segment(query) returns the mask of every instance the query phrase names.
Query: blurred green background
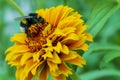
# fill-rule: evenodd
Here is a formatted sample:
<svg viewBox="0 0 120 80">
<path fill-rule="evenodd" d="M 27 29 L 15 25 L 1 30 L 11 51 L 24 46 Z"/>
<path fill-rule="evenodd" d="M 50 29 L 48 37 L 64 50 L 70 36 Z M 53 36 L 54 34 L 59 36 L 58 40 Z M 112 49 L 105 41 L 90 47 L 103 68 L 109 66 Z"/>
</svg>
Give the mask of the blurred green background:
<svg viewBox="0 0 120 80">
<path fill-rule="evenodd" d="M 86 52 L 78 52 L 81 53 L 85 53 L 81 55 L 86 59 L 87 63 L 83 69 L 74 67 L 75 68 L 76 76 L 70 76 L 71 78 L 74 77 L 77 79 L 78 76 L 81 80 L 120 80 L 120 0 L 14 0 L 16 3 L 18 5 L 25 15 L 29 14 L 31 12 L 35 12 L 35 10 L 37 10 L 41 8 L 48 8 L 53 6 L 62 5 L 66 5 L 71 7 L 76 11 L 77 11 L 81 14 L 83 19 L 84 19 L 86 24 L 89 25 L 87 32 L 90 32 L 94 37 L 94 42 L 90 44 L 90 47 L 88 51 Z M 20 17 L 20 15 L 14 8 L 10 3 L 9 0 L 0 0 L 0 80 L 15 80 L 15 67 L 10 67 L 4 59 L 5 59 L 5 50 L 14 43 L 10 42 L 10 37 L 14 34 L 19 32 L 19 30 L 20 24 L 19 26 L 20 21 L 16 21 L 15 19 L 16 17 Z M 71 80 L 70 77 L 69 80 Z"/>
</svg>

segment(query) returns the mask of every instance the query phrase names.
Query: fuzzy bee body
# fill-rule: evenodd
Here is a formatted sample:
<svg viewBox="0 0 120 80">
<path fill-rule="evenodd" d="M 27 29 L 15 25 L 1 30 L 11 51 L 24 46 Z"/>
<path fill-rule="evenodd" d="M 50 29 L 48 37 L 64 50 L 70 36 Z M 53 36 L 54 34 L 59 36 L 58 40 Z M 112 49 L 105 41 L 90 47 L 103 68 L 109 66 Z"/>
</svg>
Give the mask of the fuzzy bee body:
<svg viewBox="0 0 120 80">
<path fill-rule="evenodd" d="M 38 33 L 40 29 L 38 28 L 42 27 L 42 24 L 43 26 L 45 22 L 44 17 L 43 19 L 40 15 L 39 17 L 37 13 L 31 13 L 27 16 L 23 17 L 20 18 L 22 19 L 20 23 L 21 28 L 20 26 L 21 31 L 25 32 L 27 35 L 27 37 L 30 37 L 31 33 L 33 35 L 37 35 L 37 33 Z M 41 25 L 39 26 L 36 25 Z M 37 26 L 34 26 L 35 25 Z"/>
</svg>

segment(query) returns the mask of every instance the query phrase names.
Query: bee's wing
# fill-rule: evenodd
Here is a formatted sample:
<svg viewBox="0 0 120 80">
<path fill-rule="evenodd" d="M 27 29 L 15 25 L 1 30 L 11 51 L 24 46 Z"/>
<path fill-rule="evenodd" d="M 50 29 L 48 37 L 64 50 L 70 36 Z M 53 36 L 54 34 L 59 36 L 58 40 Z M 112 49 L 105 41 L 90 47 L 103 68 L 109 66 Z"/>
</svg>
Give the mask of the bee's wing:
<svg viewBox="0 0 120 80">
<path fill-rule="evenodd" d="M 32 18 L 32 16 L 24 16 L 22 17 L 18 17 L 14 19 L 16 20 L 20 20 L 25 19 Z"/>
</svg>

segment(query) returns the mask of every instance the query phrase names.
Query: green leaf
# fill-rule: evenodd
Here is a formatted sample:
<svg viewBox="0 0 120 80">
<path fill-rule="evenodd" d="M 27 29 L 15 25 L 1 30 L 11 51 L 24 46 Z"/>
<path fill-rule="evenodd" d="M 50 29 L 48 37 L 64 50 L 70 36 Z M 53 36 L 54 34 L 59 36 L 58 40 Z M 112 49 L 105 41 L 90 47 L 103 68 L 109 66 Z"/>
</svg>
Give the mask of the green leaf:
<svg viewBox="0 0 120 80">
<path fill-rule="evenodd" d="M 91 54 L 92 52 L 103 51 L 120 51 L 120 46 L 106 43 L 102 44 L 104 43 L 94 43 L 90 45 L 90 49 L 88 51 L 83 54 L 84 59 L 85 58 Z"/>
<path fill-rule="evenodd" d="M 100 66 L 101 67 L 105 67 L 103 66 L 107 65 L 107 63 L 108 63 L 114 59 L 120 57 L 120 51 L 110 51 L 112 52 L 108 52 L 107 55 L 106 53 L 102 60 Z"/>
<path fill-rule="evenodd" d="M 101 77 L 110 76 L 120 76 L 120 71 L 113 69 L 104 69 L 102 70 L 96 70 L 82 74 L 83 75 L 80 75 L 81 80 L 92 80 L 97 79 Z"/>
<path fill-rule="evenodd" d="M 106 43 L 108 44 L 103 43 L 105 44 L 100 43 L 96 43 L 92 45 L 94 46 L 90 47 L 94 50 L 92 51 L 100 51 L 104 50 L 102 51 L 107 50 L 117 50 L 115 51 L 119 50 L 120 52 L 120 46 L 111 44 Z"/>
<path fill-rule="evenodd" d="M 103 61 L 105 61 L 105 63 L 107 63 L 114 59 L 118 57 L 120 57 L 120 50 L 119 52 L 115 51 L 117 52 L 111 51 L 113 52 L 108 53 L 104 56 Z"/>
<path fill-rule="evenodd" d="M 88 31 L 90 31 L 93 27 L 93 26 L 99 22 L 99 20 L 103 18 L 103 17 L 107 12 L 105 11 L 109 11 L 110 7 L 111 7 L 110 3 L 103 4 L 105 3 L 103 2 L 102 4 L 98 2 L 97 4 L 96 2 L 96 4 L 92 11 L 90 15 L 90 17 L 87 22 L 88 26 L 89 24 Z M 101 5 L 101 6 L 100 7 L 100 5 Z"/>
<path fill-rule="evenodd" d="M 91 14 L 92 14 L 91 17 L 87 22 L 88 26 L 89 24 L 88 32 L 90 32 L 93 36 L 94 38 L 98 33 L 104 26 L 107 21 L 108 21 L 109 17 L 111 17 L 111 15 L 117 11 L 120 7 L 120 5 L 116 2 L 111 2 L 113 1 L 109 2 L 111 1 L 107 2 L 108 3 L 105 2 L 102 4 L 97 3 L 99 4 L 99 7 L 95 7 L 95 8 Z"/>
</svg>

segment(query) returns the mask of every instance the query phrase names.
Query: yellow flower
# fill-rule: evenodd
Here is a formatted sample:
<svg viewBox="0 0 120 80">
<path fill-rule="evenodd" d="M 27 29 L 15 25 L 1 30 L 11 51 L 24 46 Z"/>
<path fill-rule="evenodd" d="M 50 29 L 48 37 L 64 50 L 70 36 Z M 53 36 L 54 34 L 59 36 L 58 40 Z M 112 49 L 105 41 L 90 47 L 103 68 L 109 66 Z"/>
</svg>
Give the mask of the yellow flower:
<svg viewBox="0 0 120 80">
<path fill-rule="evenodd" d="M 34 36 L 34 38 L 30 37 L 28 38 L 26 34 L 24 33 L 15 34 L 11 39 L 14 43 L 14 45 L 6 50 L 6 53 L 8 53 L 6 57 L 6 59 L 11 66 L 16 66 L 17 70 L 16 71 L 16 80 L 30 80 L 34 77 L 36 77 L 42 80 L 47 80 L 49 73 L 53 78 L 55 80 L 65 80 L 68 75 L 72 74 L 71 68 L 68 67 L 66 63 L 68 63 L 76 65 L 82 67 L 86 64 L 85 60 L 74 50 L 81 50 L 85 51 L 87 50 L 89 46 L 86 43 L 86 41 L 92 41 L 92 36 L 84 31 L 85 31 L 87 27 L 88 26 L 84 25 L 84 21 L 81 19 L 81 15 L 76 12 L 73 12 L 73 9 L 69 7 L 65 6 L 56 6 L 58 7 L 54 7 L 47 9 L 41 9 L 36 11 L 36 12 L 38 15 L 43 17 L 47 23 L 47 25 L 43 26 L 38 31 L 39 34 Z M 39 26 L 35 24 L 33 25 L 32 25 L 29 27 L 35 26 Z"/>
</svg>

